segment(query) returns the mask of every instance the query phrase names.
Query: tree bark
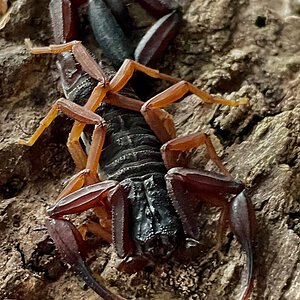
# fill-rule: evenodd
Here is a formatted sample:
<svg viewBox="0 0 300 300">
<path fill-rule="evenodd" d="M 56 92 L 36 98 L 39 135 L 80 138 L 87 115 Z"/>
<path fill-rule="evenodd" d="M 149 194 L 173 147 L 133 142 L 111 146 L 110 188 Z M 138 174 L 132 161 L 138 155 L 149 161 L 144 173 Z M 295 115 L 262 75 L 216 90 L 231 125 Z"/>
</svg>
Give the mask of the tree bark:
<svg viewBox="0 0 300 300">
<path fill-rule="evenodd" d="M 235 107 L 203 104 L 195 95 L 188 96 L 168 109 L 174 117 L 178 135 L 202 131 L 209 134 L 224 164 L 234 177 L 245 181 L 254 205 L 257 219 L 257 229 L 255 245 L 255 281 L 251 299 L 300 299 L 300 209 L 299 205 L 300 193 L 300 68 L 300 16 L 296 1 L 244 0 L 187 0 L 179 1 L 184 20 L 177 36 L 169 47 L 163 60 L 157 67 L 161 71 L 189 81 L 213 94 L 219 94 L 229 99 L 249 97 L 249 105 Z M 49 45 L 52 34 L 49 21 L 48 1 L 17 0 L 12 3 L 8 21 L 0 31 L 0 88 L 1 92 L 0 161 L 0 228 L 1 232 L 0 267 L 0 299 L 98 299 L 92 290 L 87 290 L 79 280 L 60 263 L 44 226 L 45 208 L 54 203 L 65 182 L 74 172 L 73 165 L 65 146 L 70 122 L 61 116 L 36 144 L 30 149 L 18 145 L 16 140 L 23 135 L 22 130 L 32 132 L 53 102 L 61 96 L 55 62 L 52 56 L 32 56 L 25 50 L 24 38 L 30 38 L 38 45 Z M 198 222 L 202 229 L 203 251 L 196 260 L 185 263 L 173 261 L 157 266 L 152 273 L 141 272 L 130 276 L 120 273 L 113 268 L 112 247 L 102 244 L 92 255 L 92 264 L 96 273 L 101 273 L 113 290 L 130 299 L 238 299 L 241 292 L 245 255 L 233 235 L 229 231 L 222 247 L 223 258 L 213 251 L 216 238 L 217 211 L 204 206 Z M 215 170 L 214 165 L 208 161 L 204 148 L 191 153 L 190 167 Z M 138 20 L 141 9 L 130 3 L 131 14 Z M 77 224 L 90 215 L 73 218 Z"/>
</svg>

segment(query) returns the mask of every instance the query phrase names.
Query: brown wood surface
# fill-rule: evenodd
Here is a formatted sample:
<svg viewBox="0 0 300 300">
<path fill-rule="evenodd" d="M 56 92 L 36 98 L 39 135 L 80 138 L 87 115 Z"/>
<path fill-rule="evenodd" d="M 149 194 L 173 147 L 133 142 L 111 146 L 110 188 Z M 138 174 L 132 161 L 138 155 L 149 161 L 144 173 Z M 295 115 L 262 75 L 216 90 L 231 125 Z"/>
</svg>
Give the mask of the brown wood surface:
<svg viewBox="0 0 300 300">
<path fill-rule="evenodd" d="M 300 299 L 300 212 L 299 208 L 300 192 L 300 140 L 300 22 L 299 5 L 297 1 L 245 0 L 185 0 L 180 2 L 184 21 L 177 37 L 168 49 L 163 61 L 157 66 L 160 71 L 189 81 L 209 92 L 231 98 L 249 97 L 250 105 L 235 107 L 201 104 L 195 96 L 190 96 L 170 107 L 169 112 L 173 113 L 178 135 L 182 135 L 202 131 L 209 133 L 223 162 L 234 177 L 243 180 L 247 184 L 255 207 L 258 224 L 255 250 L 256 274 L 252 299 L 293 300 Z M 59 117 L 31 149 L 16 144 L 20 137 L 28 137 L 23 131 L 32 133 L 53 102 L 62 96 L 55 64 L 55 59 L 52 55 L 32 56 L 25 50 L 24 38 L 31 38 L 35 45 L 45 46 L 53 42 L 49 20 L 48 1 L 14 0 L 6 24 L 0 31 L 0 228 L 1 235 L 0 260 L 0 299 L 98 299 L 94 292 L 84 286 L 78 278 L 63 265 L 57 257 L 44 225 L 45 209 L 53 203 L 67 181 L 74 172 L 74 166 L 65 146 L 71 122 L 64 117 Z M 222 248 L 224 259 L 212 251 L 215 241 L 217 213 L 203 205 L 203 212 L 199 218 L 199 225 L 202 229 L 204 249 L 197 260 L 187 263 L 169 261 L 163 265 L 158 265 L 152 273 L 140 273 L 130 276 L 120 273 L 113 268 L 112 248 L 104 244 L 92 252 L 90 261 L 95 271 L 106 279 L 108 286 L 128 299 L 238 299 L 245 257 L 236 240 L 229 232 Z M 131 35 L 139 36 L 152 19 L 146 19 L 141 9 L 131 2 L 129 7 L 137 28 Z M 211 170 L 215 168 L 212 163 L 207 163 L 206 151 L 202 148 L 191 155 L 191 166 Z M 92 218 L 89 214 L 74 217 L 75 224 L 82 224 L 83 220 Z"/>
</svg>

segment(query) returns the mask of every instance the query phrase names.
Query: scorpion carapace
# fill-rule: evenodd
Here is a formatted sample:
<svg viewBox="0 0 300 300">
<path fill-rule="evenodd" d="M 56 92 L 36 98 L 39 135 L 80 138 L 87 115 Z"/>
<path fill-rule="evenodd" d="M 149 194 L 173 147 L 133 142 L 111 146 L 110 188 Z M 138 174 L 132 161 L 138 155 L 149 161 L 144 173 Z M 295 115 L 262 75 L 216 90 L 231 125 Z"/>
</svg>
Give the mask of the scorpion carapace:
<svg viewBox="0 0 300 300">
<path fill-rule="evenodd" d="M 90 232 L 113 244 L 120 261 L 118 269 L 131 273 L 142 269 L 158 260 L 164 260 L 175 254 L 192 253 L 191 248 L 196 249 L 201 246 L 199 229 L 197 225 L 198 212 L 195 208 L 195 195 L 197 202 L 205 202 L 221 208 L 220 224 L 217 237 L 217 247 L 221 245 L 228 223 L 247 255 L 247 279 L 241 294 L 241 299 L 248 300 L 253 284 L 253 259 L 252 242 L 255 224 L 254 210 L 242 182 L 234 179 L 220 161 L 207 134 L 199 133 L 177 138 L 174 124 L 172 118 L 163 108 L 181 98 L 189 92 L 201 98 L 204 102 L 235 106 L 247 103 L 247 99 L 231 100 L 214 97 L 191 84 L 160 72 L 129 59 L 125 59 L 118 71 L 114 74 L 99 65 L 91 56 L 83 45 L 78 40 L 69 40 L 69 35 L 74 38 L 76 22 L 71 22 L 72 2 L 65 0 L 50 3 L 59 3 L 59 14 L 51 5 L 52 16 L 58 17 L 64 26 L 53 31 L 59 44 L 40 48 L 34 48 L 27 42 L 33 54 L 52 53 L 61 53 L 58 63 L 66 99 L 62 98 L 56 101 L 31 138 L 20 143 L 31 146 L 55 118 L 59 111 L 76 120 L 70 133 L 67 145 L 76 166 L 80 170 L 70 181 L 58 198 L 58 202 L 48 210 L 47 228 L 59 251 L 66 261 L 72 265 L 91 288 L 105 299 L 124 299 L 112 293 L 94 278 L 91 271 L 84 261 L 86 254 L 85 234 Z M 135 71 L 174 83 L 171 87 L 145 102 L 140 100 L 125 87 Z M 188 168 L 182 152 L 195 148 L 205 144 L 210 157 L 223 174 Z M 64 218 L 65 215 L 83 212 L 92 207 L 100 222 L 89 221 L 77 229 L 71 222 Z M 87 156 L 80 142 L 80 136 L 85 140 L 86 125 L 94 126 Z M 99 179 L 99 167 L 106 175 L 104 182 Z"/>
</svg>

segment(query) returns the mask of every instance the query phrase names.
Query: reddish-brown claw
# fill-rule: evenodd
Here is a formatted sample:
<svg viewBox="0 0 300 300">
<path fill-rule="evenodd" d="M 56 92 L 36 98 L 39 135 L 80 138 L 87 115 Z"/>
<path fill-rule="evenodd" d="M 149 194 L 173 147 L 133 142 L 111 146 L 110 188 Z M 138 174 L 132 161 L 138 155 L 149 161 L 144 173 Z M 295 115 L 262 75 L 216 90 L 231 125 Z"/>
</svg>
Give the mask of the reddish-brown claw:
<svg viewBox="0 0 300 300">
<path fill-rule="evenodd" d="M 57 218 L 61 217 L 65 215 L 79 213 L 95 207 L 99 205 L 103 200 L 107 198 L 109 192 L 114 188 L 115 188 L 118 182 L 110 180 L 111 181 L 105 181 L 84 187 L 66 196 L 60 200 L 53 206 L 48 209 L 47 212 L 49 216 Z"/>
<path fill-rule="evenodd" d="M 219 239 L 222 240 L 226 227 L 229 218 L 231 228 L 242 247 L 246 253 L 247 257 L 247 263 L 246 270 L 247 278 L 243 288 L 241 299 L 244 300 L 248 299 L 253 287 L 253 248 L 252 244 L 255 228 L 255 219 L 254 210 L 252 206 L 251 201 L 244 190 L 244 184 L 225 176 L 210 172 L 194 170 L 185 168 L 174 168 L 169 170 L 165 177 L 169 193 L 177 212 L 180 216 L 185 233 L 195 238 L 199 238 L 199 230 L 197 226 L 197 215 L 193 206 L 189 198 L 193 199 L 193 195 L 196 195 L 196 199 L 221 208 L 222 212 L 219 227 Z M 225 196 L 229 194 L 236 195 L 229 203 Z"/>
<path fill-rule="evenodd" d="M 230 224 L 233 231 L 237 239 L 241 245 L 247 256 L 246 272 L 246 281 L 244 285 L 244 291 L 242 295 L 242 300 L 248 299 L 251 293 L 253 285 L 253 253 L 252 240 L 253 242 L 256 226 L 256 221 L 254 213 L 253 205 L 246 192 L 242 191 L 231 201 L 230 206 Z"/>
<path fill-rule="evenodd" d="M 135 59 L 142 64 L 150 66 L 154 65 L 161 57 L 164 52 L 169 45 L 171 40 L 173 40 L 179 29 L 179 25 L 181 20 L 180 14 L 175 11 L 168 14 L 159 19 L 147 32 L 141 40 L 136 48 L 134 55 Z"/>
<path fill-rule="evenodd" d="M 143 64 L 151 66 L 160 59 L 169 43 L 175 36 L 179 28 L 180 18 L 179 12 L 175 11 L 171 1 L 140 1 L 140 4 L 146 8 L 146 10 L 160 18 L 147 32 L 138 45 L 133 56 L 133 47 L 117 22 L 116 17 L 122 24 L 122 19 L 127 18 L 126 11 L 121 0 L 116 0 L 111 3 L 101 0 L 91 0 L 89 3 L 89 17 L 92 29 L 98 43 L 106 56 L 112 63 L 115 67 L 119 67 L 126 58 L 133 58 Z"/>
<path fill-rule="evenodd" d="M 48 218 L 46 221 L 46 225 L 49 233 L 60 253 L 65 261 L 70 264 L 86 283 L 90 287 L 100 296 L 107 300 L 126 300 L 122 297 L 114 294 L 103 286 L 94 278 L 90 269 L 85 263 L 84 258 L 86 254 L 86 250 L 84 246 L 84 242 L 80 234 L 75 226 L 70 222 L 64 219 L 52 219 Z"/>
<path fill-rule="evenodd" d="M 172 11 L 178 8 L 178 6 L 174 0 L 137 0 L 137 1 L 143 8 L 154 16 L 158 18 L 170 13 Z"/>
<path fill-rule="evenodd" d="M 79 20 L 76 9 L 73 4 L 70 0 L 52 0 L 49 5 L 50 13 L 54 39 L 56 44 L 58 44 L 77 39 L 78 31 Z"/>
</svg>

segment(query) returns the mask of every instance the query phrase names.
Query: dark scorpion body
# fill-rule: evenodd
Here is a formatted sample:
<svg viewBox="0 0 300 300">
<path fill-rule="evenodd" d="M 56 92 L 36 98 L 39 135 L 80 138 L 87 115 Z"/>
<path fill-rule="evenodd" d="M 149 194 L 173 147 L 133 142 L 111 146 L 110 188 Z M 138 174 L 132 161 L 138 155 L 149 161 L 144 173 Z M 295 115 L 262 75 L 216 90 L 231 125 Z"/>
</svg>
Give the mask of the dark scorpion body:
<svg viewBox="0 0 300 300">
<path fill-rule="evenodd" d="M 161 143 L 147 124 L 142 114 L 103 103 L 96 111 L 106 120 L 107 128 L 104 147 L 101 154 L 100 169 L 104 172 L 106 179 L 117 181 L 130 190 L 129 195 L 132 216 L 131 221 L 133 240 L 137 241 L 137 246 L 141 249 L 137 252 L 143 253 L 147 256 L 163 259 L 169 257 L 178 245 L 178 234 L 182 234 L 179 220 L 168 196 L 164 177 L 167 171 L 160 152 Z M 78 66 L 72 52 L 63 52 L 57 63 L 63 83 L 66 98 L 81 105 L 87 100 L 96 84 L 92 78 Z M 131 57 L 127 40 L 120 28 L 115 28 L 113 35 L 119 42 L 117 50 L 111 52 L 110 59 L 118 67 L 126 57 Z M 96 37 L 106 50 L 112 48 L 108 38 L 104 36 L 105 28 L 101 30 L 101 24 L 108 23 L 108 27 L 114 25 L 114 19 L 110 18 L 103 20 L 89 17 L 93 20 L 93 25 L 97 33 Z M 89 9 L 93 13 L 98 10 L 106 12 L 109 8 L 101 1 L 91 1 Z M 125 87 L 121 93 L 127 97 L 139 99 L 130 87 Z M 109 80 L 117 73 L 111 67 L 101 65 Z M 140 58 L 144 61 L 153 62 L 153 56 Z M 72 72 L 72 77 L 68 76 L 72 65 L 77 67 Z M 172 27 L 178 23 L 177 16 Z M 76 39 L 73 35 L 66 40 Z M 56 39 L 56 43 L 63 42 Z M 160 48 L 159 53 L 165 50 Z M 165 7 L 164 13 L 168 12 Z"/>
<path fill-rule="evenodd" d="M 179 234 L 183 235 L 180 222 L 171 203 L 171 200 L 168 195 L 164 178 L 167 171 L 160 152 L 161 143 L 159 141 L 150 129 L 141 114 L 118 109 L 110 109 L 102 115 L 109 124 L 106 138 L 107 144 L 102 153 L 101 165 L 103 170 L 109 179 L 118 181 L 122 185 L 128 190 L 128 198 L 130 205 L 130 223 L 132 239 L 135 241 L 135 255 L 142 255 L 154 259 L 165 259 L 170 256 L 179 244 Z"/>
<path fill-rule="evenodd" d="M 101 154 L 100 169 L 104 172 L 106 180 L 113 180 L 118 182 L 129 190 L 129 200 L 131 209 L 131 230 L 133 240 L 137 242 L 135 249 L 139 248 L 137 255 L 144 254 L 149 257 L 156 258 L 161 260 L 170 256 L 177 247 L 179 235 L 184 233 L 180 229 L 181 225 L 169 198 L 166 188 L 164 177 L 167 171 L 160 152 L 161 143 L 150 128 L 141 114 L 134 111 L 128 110 L 102 103 L 96 112 L 104 118 L 107 124 L 107 129 L 104 146 Z M 73 95 L 66 98 L 71 99 L 75 102 L 82 103 L 83 97 L 82 96 L 83 89 L 78 89 L 78 93 L 71 89 Z M 123 89 L 122 94 L 129 97 L 138 99 L 134 92 L 130 87 Z M 88 77 L 84 79 L 88 87 L 85 92 L 89 95 L 95 83 Z M 106 73 L 110 78 L 116 73 L 106 66 Z M 80 76 L 80 81 L 84 78 Z"/>
<path fill-rule="evenodd" d="M 74 11 L 71 1 L 52 1 L 50 6 L 53 24 L 57 13 L 64 23 L 63 29 L 54 29 L 55 41 L 58 45 L 42 48 L 32 48 L 32 53 L 61 53 L 58 64 L 64 90 L 67 100 L 61 99 L 56 102 L 31 139 L 23 144 L 31 146 L 60 110 L 76 120 L 69 137 L 68 147 L 76 165 L 81 171 L 77 173 L 60 195 L 58 203 L 48 210 L 49 218 L 47 222 L 48 231 L 65 260 L 73 266 L 91 288 L 105 299 L 124 299 L 115 295 L 95 280 L 89 268 L 84 262 L 85 248 L 82 236 L 89 231 L 112 243 L 120 260 L 118 269 L 131 273 L 138 271 L 158 260 L 165 260 L 172 255 L 191 256 L 201 245 L 199 241 L 200 235 L 194 198 L 221 207 L 222 211 L 218 239 L 219 247 L 228 222 L 247 255 L 247 278 L 241 298 L 246 300 L 251 293 L 253 281 L 253 266 L 252 242 L 255 219 L 252 207 L 242 182 L 234 180 L 219 160 L 209 139 L 206 134 L 196 134 L 181 138 L 175 138 L 175 130 L 172 118 L 161 108 L 181 98 L 186 92 L 192 92 L 207 102 L 234 105 L 246 104 L 246 100 L 233 101 L 213 97 L 192 85 L 129 60 L 125 60 L 117 73 L 106 66 L 99 67 L 81 44 L 76 41 L 76 29 L 72 17 Z M 144 103 L 137 98 L 131 88 L 126 85 L 134 70 L 141 71 L 152 77 L 168 80 L 176 84 L 172 87 Z M 206 171 L 187 169 L 181 152 L 197 147 L 202 144 L 206 145 L 210 156 L 224 175 Z M 72 223 L 64 219 L 65 215 L 84 211 L 93 207 L 99 219 L 99 224 L 88 224 L 80 233 Z M 152 57 L 143 53 L 149 53 L 147 42 L 143 41 L 143 45 L 138 47 L 141 60 L 152 61 Z M 153 34 L 158 41 L 165 35 L 163 29 L 169 30 L 169 26 L 161 23 Z M 94 125 L 91 142 L 87 142 L 88 130 L 82 133 L 86 125 Z M 156 56 L 165 49 L 164 43 L 159 43 L 152 54 Z M 80 135 L 89 148 L 87 157 L 79 142 Z M 106 177 L 104 181 L 100 181 L 98 175 L 98 164 L 100 156 L 100 170 L 104 172 Z M 229 195 L 235 196 L 229 201 Z M 171 37 L 167 34 L 166 41 Z"/>
</svg>

